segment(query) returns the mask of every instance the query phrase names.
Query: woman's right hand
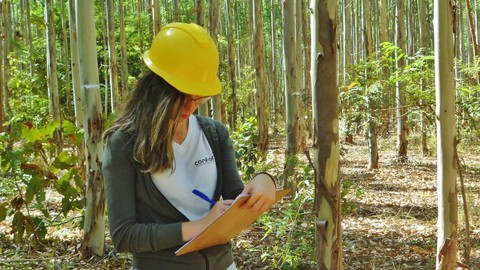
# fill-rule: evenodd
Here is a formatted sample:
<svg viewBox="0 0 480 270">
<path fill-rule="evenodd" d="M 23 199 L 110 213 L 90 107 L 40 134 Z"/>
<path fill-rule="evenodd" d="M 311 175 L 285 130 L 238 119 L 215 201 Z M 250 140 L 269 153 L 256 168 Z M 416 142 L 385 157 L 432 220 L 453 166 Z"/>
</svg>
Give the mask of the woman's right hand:
<svg viewBox="0 0 480 270">
<path fill-rule="evenodd" d="M 216 202 L 216 203 L 209 212 L 207 216 L 203 219 L 206 219 L 207 226 L 213 222 L 216 219 L 224 212 L 225 212 L 227 208 L 233 203 L 233 200 L 220 200 Z"/>
<path fill-rule="evenodd" d="M 182 233 L 183 241 L 189 241 L 210 225 L 215 220 L 233 203 L 233 200 L 220 200 L 216 202 L 216 203 L 204 218 L 196 221 L 191 221 L 182 223 Z"/>
</svg>

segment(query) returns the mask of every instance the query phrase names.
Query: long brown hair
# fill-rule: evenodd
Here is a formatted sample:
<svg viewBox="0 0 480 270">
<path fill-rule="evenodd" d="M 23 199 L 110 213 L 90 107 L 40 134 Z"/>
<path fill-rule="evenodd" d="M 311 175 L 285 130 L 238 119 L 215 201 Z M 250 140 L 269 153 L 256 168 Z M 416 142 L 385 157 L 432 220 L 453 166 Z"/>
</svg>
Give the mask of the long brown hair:
<svg viewBox="0 0 480 270">
<path fill-rule="evenodd" d="M 123 110 L 113 122 L 111 126 L 105 131 L 103 138 L 106 142 L 113 132 L 117 131 L 130 133 L 135 140 L 133 153 L 135 160 L 144 165 L 144 172 L 160 172 L 166 169 L 174 169 L 174 157 L 172 144 L 175 128 L 180 118 L 181 110 L 185 97 L 185 95 L 176 89 L 155 73 L 149 71 L 146 75 L 141 78 L 132 92 Z"/>
</svg>

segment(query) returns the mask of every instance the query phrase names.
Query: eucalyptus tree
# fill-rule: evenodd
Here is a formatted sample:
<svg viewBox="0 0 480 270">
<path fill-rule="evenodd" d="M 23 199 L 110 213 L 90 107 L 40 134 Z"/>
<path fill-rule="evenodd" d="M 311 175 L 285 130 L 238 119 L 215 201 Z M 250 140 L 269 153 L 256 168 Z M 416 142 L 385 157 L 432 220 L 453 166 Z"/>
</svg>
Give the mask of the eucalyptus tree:
<svg viewBox="0 0 480 270">
<path fill-rule="evenodd" d="M 84 122 L 85 116 L 85 108 L 83 105 L 83 98 L 81 90 L 79 63 L 78 44 L 77 25 L 75 7 L 75 0 L 68 0 L 69 10 L 69 33 L 70 39 L 71 61 L 72 80 L 73 92 L 73 100 L 75 115 L 75 123 L 78 128 L 83 129 Z"/>
<path fill-rule="evenodd" d="M 144 26 L 142 12 L 143 14 L 143 4 L 142 0 L 138 0 L 137 4 L 138 13 L 137 11 L 138 26 L 139 40 L 139 48 L 141 52 L 142 52 L 146 51 L 144 49 L 143 38 L 144 34 L 143 30 Z"/>
<path fill-rule="evenodd" d="M 3 125 L 5 121 L 4 108 L 4 89 L 3 76 L 4 78 L 3 62 L 4 56 L 3 43 L 0 39 L 0 132 L 3 132 Z M 2 19 L 0 19 L 0 37 L 4 36 L 3 35 L 3 1 L 0 1 L 0 14 L 2 15 Z"/>
<path fill-rule="evenodd" d="M 152 37 L 154 37 L 160 30 L 162 25 L 161 23 L 162 17 L 161 19 L 160 5 L 159 0 L 152 0 L 151 8 L 152 28 Z"/>
<path fill-rule="evenodd" d="M 3 6 L 2 18 L 3 20 L 3 53 L 1 61 L 3 61 L 3 67 L 2 71 L 3 75 L 3 101 L 4 112 L 7 116 L 11 114 L 11 109 L 9 104 L 10 94 L 9 86 L 8 86 L 10 78 L 10 65 L 9 60 L 11 37 L 11 28 L 12 26 L 10 22 L 11 20 L 11 16 L 9 10 L 10 0 L 2 0 L 1 3 Z"/>
<path fill-rule="evenodd" d="M 199 25 L 203 27 L 205 26 L 205 11 L 206 7 L 205 4 L 205 0 L 197 0 L 195 1 L 195 5 L 196 23 Z M 200 115 L 209 116 L 209 108 L 208 103 L 201 103 L 198 108 L 198 112 Z"/>
<path fill-rule="evenodd" d="M 126 95 L 128 89 L 128 79 L 129 75 L 128 70 L 128 60 L 125 29 L 125 15 L 124 17 L 125 12 L 123 0 L 118 0 L 119 27 L 120 35 L 121 60 L 121 80 L 119 93 L 120 97 L 120 103 Z"/>
<path fill-rule="evenodd" d="M 377 108 L 376 101 L 374 98 L 373 90 L 376 84 L 370 81 L 369 77 L 371 73 L 376 72 L 369 69 L 370 68 L 365 68 L 364 77 L 364 84 L 367 106 L 369 111 L 367 120 L 368 124 L 368 133 L 369 153 L 368 169 L 378 169 L 378 161 L 379 157 L 378 152 L 378 147 L 377 132 L 378 128 L 377 123 Z M 372 29 L 370 1 L 366 0 L 362 0 L 363 8 L 363 16 L 364 40 L 363 38 L 365 49 L 365 61 L 368 61 L 373 55 Z"/>
<path fill-rule="evenodd" d="M 77 0 L 75 9 L 77 22 L 78 46 L 80 77 L 80 84 L 83 92 L 85 111 L 84 134 L 86 150 L 86 169 L 87 173 L 86 194 L 86 203 L 84 225 L 84 237 L 82 243 L 82 251 L 85 255 L 91 252 L 100 256 L 104 255 L 105 235 L 105 196 L 103 179 L 101 173 L 101 162 L 103 154 L 103 146 L 101 137 L 103 130 L 102 104 L 101 102 L 97 60 L 95 22 L 94 7 L 94 0 Z"/>
<path fill-rule="evenodd" d="M 233 24 L 233 15 L 231 1 L 225 1 L 226 21 L 226 31 L 227 43 L 228 65 L 228 75 L 231 91 L 231 95 L 227 98 L 231 102 L 232 108 L 231 112 L 229 115 L 228 123 L 229 123 L 231 129 L 235 131 L 237 116 L 237 102 L 236 91 L 237 87 L 236 80 L 236 75 L 235 54 Z"/>
<path fill-rule="evenodd" d="M 435 66 L 436 115 L 437 137 L 437 190 L 438 204 L 437 255 L 436 270 L 456 269 L 457 265 L 457 251 L 458 237 L 457 233 L 458 221 L 457 206 L 458 208 L 456 181 L 457 172 L 456 165 L 456 150 L 457 140 L 455 134 L 455 83 L 453 71 L 454 48 L 453 47 L 453 6 L 451 1 L 434 0 L 434 32 Z"/>
<path fill-rule="evenodd" d="M 270 61 L 271 73 L 270 77 L 271 81 L 271 88 L 272 92 L 271 99 L 271 111 L 273 112 L 272 117 L 274 123 L 276 124 L 277 116 L 281 110 L 278 105 L 280 102 L 278 101 L 279 97 L 278 90 L 279 86 L 279 82 L 277 72 L 277 62 L 279 57 L 277 57 L 277 42 L 276 11 L 276 6 L 278 5 L 276 0 L 271 0 L 270 5 L 270 25 L 271 41 Z"/>
<path fill-rule="evenodd" d="M 26 22 L 25 26 L 27 34 L 27 42 L 29 49 L 29 64 L 30 76 L 33 77 L 35 68 L 34 67 L 34 62 L 32 56 L 34 53 L 34 48 L 32 40 L 31 26 L 30 13 L 30 0 L 25 0 L 25 10 Z"/>
<path fill-rule="evenodd" d="M 71 75 L 70 68 L 70 55 L 68 43 L 67 20 L 65 1 L 61 1 L 61 14 L 62 36 L 62 45 L 61 50 L 62 58 L 64 62 L 65 70 L 65 97 L 66 101 L 65 103 L 67 108 L 70 108 L 71 104 L 72 104 L 71 99 L 71 84 L 70 79 L 71 81 L 70 73 Z M 33 44 L 32 42 L 29 43 Z"/>
<path fill-rule="evenodd" d="M 219 0 L 211 0 L 209 3 L 209 29 L 210 35 L 218 49 L 218 29 L 220 20 L 219 7 Z M 222 121 L 223 119 L 222 115 L 221 102 L 221 95 L 216 95 L 212 100 L 213 118 Z"/>
<path fill-rule="evenodd" d="M 339 94 L 337 86 L 337 59 L 336 0 L 316 0 L 311 2 L 310 9 L 312 13 L 310 17 L 312 56 L 311 70 L 314 126 L 314 137 L 313 148 L 314 154 L 313 163 L 315 183 L 315 190 L 314 209 L 317 220 L 315 236 L 317 261 L 317 269 L 342 269 L 342 240 L 341 217 L 341 184 L 339 174 L 339 158 L 340 158 L 338 125 L 339 109 Z"/>
<path fill-rule="evenodd" d="M 205 0 L 195 0 L 196 4 L 195 5 L 196 23 L 201 26 L 204 27 L 205 25 L 205 19 L 206 5 Z"/>
<path fill-rule="evenodd" d="M 303 29 L 303 22 L 305 15 L 305 10 L 302 4 L 302 0 L 295 1 L 295 40 L 297 44 L 295 52 L 295 60 L 296 64 L 295 77 L 296 86 L 295 86 L 298 105 L 297 113 L 298 117 L 298 127 L 297 150 L 304 152 L 307 150 L 306 145 L 307 134 L 309 134 L 306 124 L 306 118 L 309 113 L 306 109 L 305 101 L 310 100 L 311 93 L 307 93 L 307 89 L 311 88 L 306 86 L 306 74 L 305 70 L 307 70 L 306 59 L 304 56 L 305 48 L 310 44 L 303 43 L 308 35 L 306 29 Z M 309 116 L 308 119 L 312 119 Z"/>
<path fill-rule="evenodd" d="M 419 40 L 420 47 L 419 52 L 421 56 L 425 56 L 427 51 L 428 45 L 428 39 L 429 39 L 427 27 L 427 14 L 425 1 L 417 1 L 418 7 L 419 34 L 420 35 Z M 424 109 L 425 103 L 423 97 L 420 101 L 421 108 L 420 117 L 421 144 L 422 153 L 424 156 L 428 155 L 429 151 L 427 144 L 427 132 L 426 117 Z M 427 82 L 423 77 L 420 81 L 420 87 L 422 91 L 426 91 L 427 87 Z"/>
<path fill-rule="evenodd" d="M 118 65 L 116 49 L 115 28 L 115 22 L 114 5 L 113 0 L 106 0 L 106 7 L 107 29 L 107 41 L 108 47 L 109 79 L 110 91 L 111 111 L 115 111 L 120 99 L 119 97 L 118 70 Z"/>
<path fill-rule="evenodd" d="M 285 187 L 289 187 L 295 190 L 295 183 L 289 182 L 289 177 L 293 175 L 295 164 L 295 156 L 298 150 L 297 143 L 300 137 L 299 133 L 298 110 L 298 95 L 296 94 L 298 90 L 297 64 L 296 57 L 297 43 L 295 31 L 295 11 L 296 7 L 292 1 L 282 1 L 283 19 L 283 55 L 284 61 L 283 65 L 285 81 L 285 104 L 286 108 L 285 112 L 286 122 L 286 140 L 284 178 Z"/>
<path fill-rule="evenodd" d="M 58 82 L 56 52 L 56 40 L 54 20 L 53 5 L 53 0 L 45 0 L 45 19 L 46 31 L 47 53 L 46 57 L 47 69 L 47 81 L 49 101 L 49 109 L 52 120 L 60 123 L 61 119 L 60 110 L 60 102 L 58 86 Z M 61 140 L 61 135 L 60 130 L 56 130 L 55 135 L 55 140 L 57 144 L 62 145 Z M 61 150 L 61 147 L 57 148 L 58 154 Z"/>
<path fill-rule="evenodd" d="M 404 160 L 407 156 L 407 148 L 408 144 L 407 137 L 406 114 L 405 104 L 404 86 L 402 82 L 398 79 L 397 79 L 396 86 L 396 108 L 397 130 L 397 156 L 400 160 Z M 396 62 L 397 77 L 401 74 L 397 74 L 405 67 L 405 61 L 404 52 L 403 54 L 399 51 L 405 52 L 405 42 L 404 33 L 405 25 L 404 21 L 405 15 L 404 0 L 396 0 L 396 6 L 395 13 L 396 11 L 395 30 L 395 40 L 396 46 L 401 50 L 397 50 L 395 54 Z"/>
<path fill-rule="evenodd" d="M 268 132 L 267 105 L 267 91 L 265 65 L 266 62 L 265 57 L 265 45 L 263 29 L 262 8 L 262 1 L 252 1 L 254 6 L 253 11 L 254 43 L 254 53 L 256 76 L 256 86 L 255 99 L 258 122 L 258 143 L 257 145 L 259 152 L 265 154 L 268 146 L 269 137 Z"/>
</svg>

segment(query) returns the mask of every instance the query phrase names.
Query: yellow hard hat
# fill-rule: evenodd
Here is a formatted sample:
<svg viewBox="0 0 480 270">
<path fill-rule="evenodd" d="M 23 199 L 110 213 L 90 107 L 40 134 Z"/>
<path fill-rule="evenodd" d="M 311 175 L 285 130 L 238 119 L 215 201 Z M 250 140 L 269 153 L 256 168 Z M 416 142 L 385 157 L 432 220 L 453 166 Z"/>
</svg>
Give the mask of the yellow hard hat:
<svg viewBox="0 0 480 270">
<path fill-rule="evenodd" d="M 147 66 L 155 73 L 160 76 L 179 91 L 187 94 L 203 96 L 212 96 L 221 93 L 221 84 L 217 74 L 219 62 L 218 50 L 214 42 L 205 29 L 194 23 L 189 24 L 185 23 L 171 23 L 162 27 L 156 36 L 149 50 L 144 53 L 143 59 Z"/>
</svg>

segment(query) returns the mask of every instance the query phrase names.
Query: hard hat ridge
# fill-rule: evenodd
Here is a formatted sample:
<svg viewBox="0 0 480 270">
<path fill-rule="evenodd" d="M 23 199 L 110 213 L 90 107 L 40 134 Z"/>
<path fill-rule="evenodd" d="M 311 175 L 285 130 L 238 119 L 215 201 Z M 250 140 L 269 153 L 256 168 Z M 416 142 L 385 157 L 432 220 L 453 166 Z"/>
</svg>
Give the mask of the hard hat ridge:
<svg viewBox="0 0 480 270">
<path fill-rule="evenodd" d="M 219 62 L 217 47 L 205 29 L 196 24 L 176 23 L 171 23 L 162 27 L 156 36 L 149 50 L 144 53 L 143 58 L 147 66 L 155 73 L 163 78 L 170 84 L 183 93 L 202 96 L 210 96 L 219 94 L 221 90 L 221 84 L 217 74 Z"/>
</svg>

